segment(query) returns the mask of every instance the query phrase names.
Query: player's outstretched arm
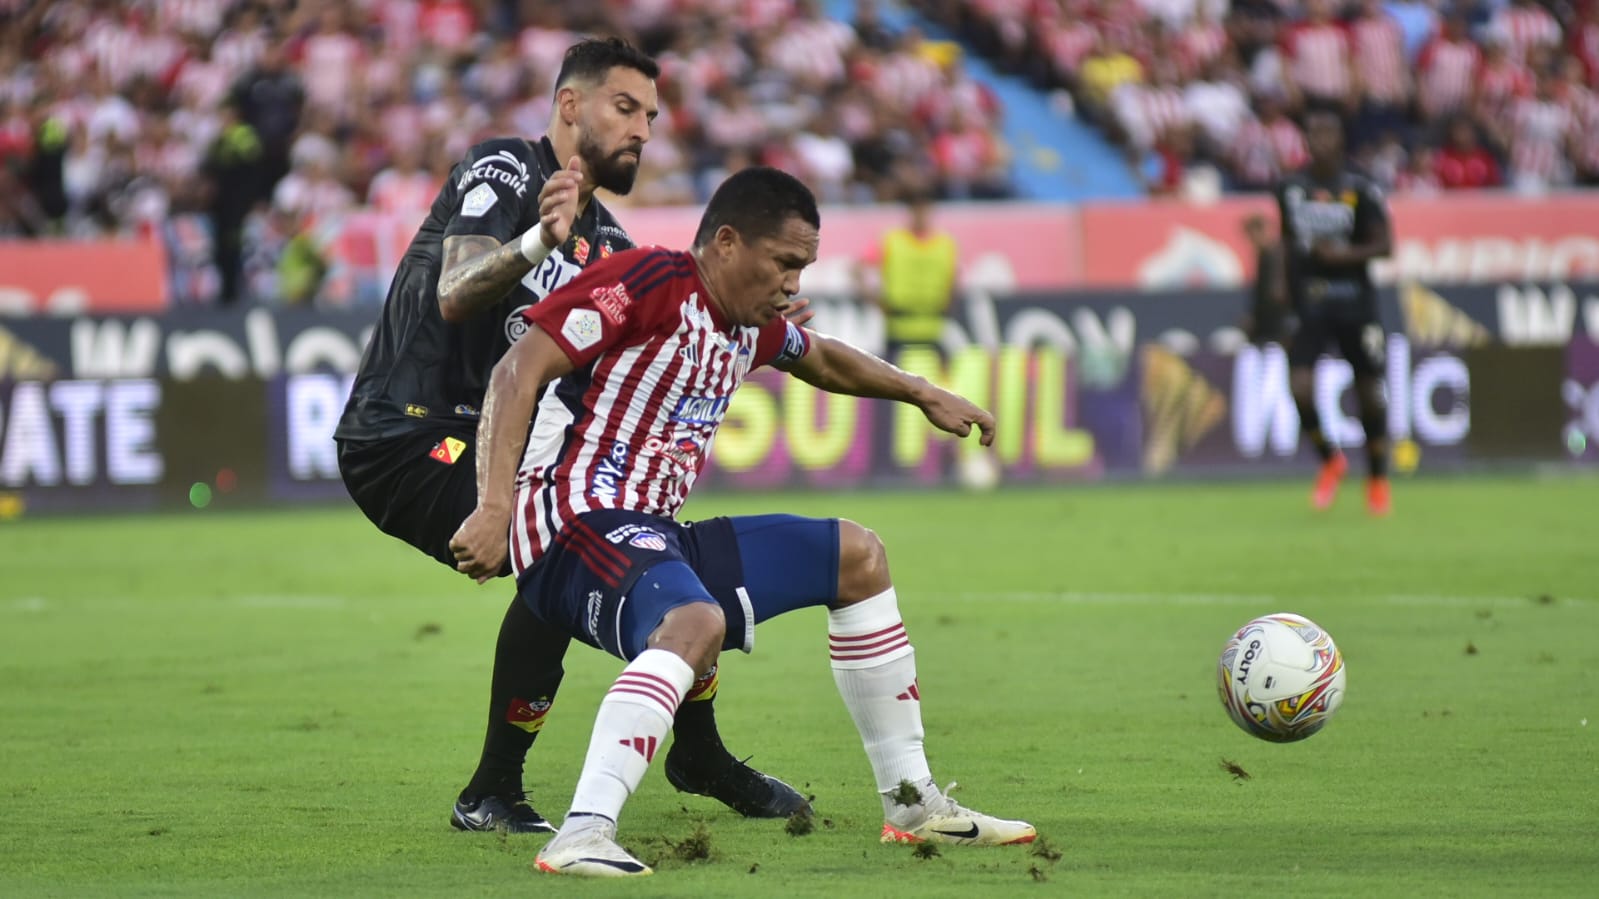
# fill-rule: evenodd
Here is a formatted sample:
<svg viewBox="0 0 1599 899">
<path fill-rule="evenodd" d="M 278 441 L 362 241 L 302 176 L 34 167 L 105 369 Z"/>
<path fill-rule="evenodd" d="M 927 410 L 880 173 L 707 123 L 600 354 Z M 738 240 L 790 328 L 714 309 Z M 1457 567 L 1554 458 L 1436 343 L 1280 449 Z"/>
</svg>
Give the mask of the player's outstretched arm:
<svg viewBox="0 0 1599 899">
<path fill-rule="evenodd" d="M 890 399 L 914 405 L 921 409 L 931 423 L 943 431 L 963 437 L 970 435 L 973 426 L 978 428 L 982 445 L 987 446 L 993 443 L 995 423 L 992 414 L 963 397 L 941 388 L 921 377 L 908 373 L 886 361 L 836 338 L 809 332 L 811 351 L 789 367 L 790 372 L 805 382 L 828 392 L 872 398 Z"/>
<path fill-rule="evenodd" d="M 443 257 L 437 291 L 440 312 L 445 321 L 453 323 L 464 321 L 502 299 L 530 271 L 567 238 L 578 212 L 582 176 L 580 160 L 574 156 L 566 169 L 556 173 L 546 180 L 539 193 L 540 224 L 528 230 L 518 239 L 502 245 L 493 237 L 482 235 L 457 235 L 444 238 L 442 246 Z"/>
<path fill-rule="evenodd" d="M 572 361 L 545 331 L 535 326 L 497 363 L 493 371 L 479 425 L 476 450 L 477 458 L 478 504 L 450 541 L 459 570 L 482 583 L 500 574 L 507 558 L 515 480 L 537 397 L 543 386 L 573 370 Z"/>
</svg>

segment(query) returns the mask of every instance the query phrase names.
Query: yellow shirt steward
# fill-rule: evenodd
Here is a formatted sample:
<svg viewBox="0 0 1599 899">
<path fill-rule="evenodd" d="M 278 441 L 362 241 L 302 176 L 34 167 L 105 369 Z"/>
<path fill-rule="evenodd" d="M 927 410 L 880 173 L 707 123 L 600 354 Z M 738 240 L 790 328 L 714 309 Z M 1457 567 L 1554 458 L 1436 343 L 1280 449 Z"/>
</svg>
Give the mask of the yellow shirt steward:
<svg viewBox="0 0 1599 899">
<path fill-rule="evenodd" d="M 957 250 L 954 239 L 948 233 L 936 232 L 922 239 L 906 228 L 896 228 L 885 234 L 882 259 L 882 303 L 887 320 L 887 338 L 896 343 L 937 343 L 942 335 L 944 316 L 952 300 L 957 264 Z"/>
</svg>

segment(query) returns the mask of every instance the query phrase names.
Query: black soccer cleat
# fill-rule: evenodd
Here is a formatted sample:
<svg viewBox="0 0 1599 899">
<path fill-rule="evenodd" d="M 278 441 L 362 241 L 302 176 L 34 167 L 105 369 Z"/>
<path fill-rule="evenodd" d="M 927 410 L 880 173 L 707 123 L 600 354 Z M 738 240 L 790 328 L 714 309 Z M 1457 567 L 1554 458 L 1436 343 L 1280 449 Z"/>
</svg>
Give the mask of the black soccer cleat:
<svg viewBox="0 0 1599 899">
<path fill-rule="evenodd" d="M 810 811 L 810 804 L 800 793 L 782 781 L 751 768 L 722 750 L 709 762 L 690 758 L 690 751 L 679 751 L 680 743 L 674 743 L 665 761 L 665 776 L 678 791 L 715 798 L 745 817 L 758 818 L 787 818 L 803 810 Z"/>
<path fill-rule="evenodd" d="M 450 822 L 453 828 L 464 831 L 490 831 L 503 830 L 510 833 L 557 833 L 557 828 L 525 802 L 525 794 L 518 793 L 501 796 L 485 796 L 470 800 L 460 799 L 454 805 Z"/>
</svg>

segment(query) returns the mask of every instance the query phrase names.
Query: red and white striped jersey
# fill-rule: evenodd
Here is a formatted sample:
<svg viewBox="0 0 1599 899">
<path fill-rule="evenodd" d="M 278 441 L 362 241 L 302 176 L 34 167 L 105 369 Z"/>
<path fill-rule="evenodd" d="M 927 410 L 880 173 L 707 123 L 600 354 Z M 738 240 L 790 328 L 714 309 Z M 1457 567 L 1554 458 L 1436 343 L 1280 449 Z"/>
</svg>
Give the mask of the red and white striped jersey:
<svg viewBox="0 0 1599 899">
<path fill-rule="evenodd" d="M 1505 39 L 1509 56 L 1522 61 L 1531 47 L 1540 45 L 1554 47 L 1561 43 L 1562 33 L 1560 25 L 1551 14 L 1540 6 L 1530 4 L 1523 6 L 1514 6 L 1503 8 L 1490 19 L 1489 27 Z"/>
<path fill-rule="evenodd" d="M 786 365 L 801 359 L 811 348 L 807 333 L 779 317 L 762 328 L 731 326 L 710 298 L 690 254 L 653 247 L 622 251 L 595 263 L 524 314 L 527 321 L 549 334 L 577 368 L 550 387 L 541 399 L 518 474 L 511 536 L 511 561 L 518 576 L 533 566 L 548 550 L 563 527 L 583 513 L 601 509 L 622 509 L 675 518 L 704 466 L 733 394 L 751 370 L 766 364 Z"/>
<path fill-rule="evenodd" d="M 1453 41 L 1441 36 L 1434 38 L 1424 46 L 1417 61 L 1418 78 L 1418 98 L 1423 111 L 1429 117 L 1442 115 L 1462 108 L 1472 95 L 1474 80 L 1482 56 L 1475 43 L 1469 40 Z"/>
<path fill-rule="evenodd" d="M 1288 28 L 1282 40 L 1284 55 L 1289 62 L 1289 72 L 1301 90 L 1314 97 L 1329 98 L 1341 98 L 1348 92 L 1351 78 L 1350 37 L 1343 27 L 1333 23 L 1319 24 L 1302 23 Z"/>
<path fill-rule="evenodd" d="M 1354 47 L 1354 63 L 1360 75 L 1364 95 L 1380 103 L 1398 105 L 1405 102 L 1409 95 L 1409 73 L 1404 59 L 1402 30 L 1396 20 L 1380 10 L 1374 15 L 1361 17 L 1350 24 Z"/>
</svg>

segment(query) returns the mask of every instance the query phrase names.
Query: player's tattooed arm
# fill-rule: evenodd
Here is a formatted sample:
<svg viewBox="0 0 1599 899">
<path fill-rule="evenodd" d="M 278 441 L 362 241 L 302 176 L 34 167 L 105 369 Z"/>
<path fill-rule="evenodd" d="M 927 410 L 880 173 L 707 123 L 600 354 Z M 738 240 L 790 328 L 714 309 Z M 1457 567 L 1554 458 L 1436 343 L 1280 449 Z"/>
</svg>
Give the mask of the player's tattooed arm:
<svg viewBox="0 0 1599 899">
<path fill-rule="evenodd" d="M 994 436 L 994 419 L 992 414 L 963 397 L 934 385 L 922 377 L 909 373 L 874 355 L 863 351 L 839 339 L 809 331 L 811 350 L 789 368 L 790 372 L 812 386 L 834 393 L 895 400 L 918 406 L 934 426 L 961 437 L 969 435 L 974 425 L 980 432 L 980 443 L 991 446 Z"/>
<path fill-rule="evenodd" d="M 437 290 L 440 312 L 445 321 L 456 323 L 466 320 L 504 298 L 532 268 L 516 243 L 500 244 L 494 238 L 480 235 L 459 235 L 445 238 L 443 242 L 443 261 Z"/>
</svg>

